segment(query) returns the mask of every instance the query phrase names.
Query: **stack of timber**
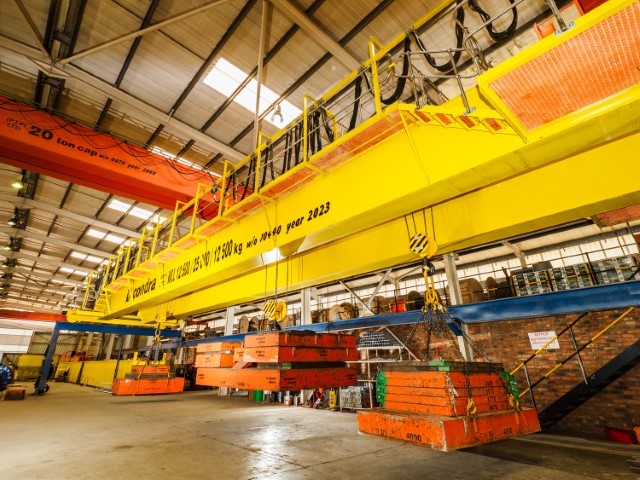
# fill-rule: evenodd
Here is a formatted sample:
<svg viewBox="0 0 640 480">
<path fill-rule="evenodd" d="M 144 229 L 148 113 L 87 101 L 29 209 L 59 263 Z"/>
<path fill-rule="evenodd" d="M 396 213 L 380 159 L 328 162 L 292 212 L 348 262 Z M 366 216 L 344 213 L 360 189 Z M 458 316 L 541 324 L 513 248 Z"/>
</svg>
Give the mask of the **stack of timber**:
<svg viewBox="0 0 640 480">
<path fill-rule="evenodd" d="M 428 446 L 441 451 L 455 450 L 514 436 L 539 431 L 540 427 L 536 411 L 528 408 L 514 409 L 510 402 L 510 393 L 515 392 L 515 385 L 505 382 L 489 363 L 469 363 L 441 362 L 403 362 L 385 366 L 376 378 L 377 398 L 383 408 L 358 411 L 358 429 L 360 433 L 385 437 Z M 475 411 L 468 411 L 470 398 L 475 406 Z"/>
<path fill-rule="evenodd" d="M 168 365 L 133 365 L 130 373 L 126 374 L 125 378 L 119 378 L 114 380 L 112 388 L 112 394 L 117 395 L 141 395 L 156 394 L 179 393 L 184 390 L 184 378 L 176 377 Z"/>
<path fill-rule="evenodd" d="M 260 333 L 246 336 L 243 347 L 235 349 L 235 365 L 231 368 L 212 368 L 198 369 L 196 381 L 198 385 L 234 388 L 245 390 L 292 391 L 305 389 L 342 387 L 356 385 L 357 381 L 356 368 L 346 368 L 346 362 L 358 360 L 355 335 L 319 334 L 306 331 L 281 331 Z"/>
</svg>

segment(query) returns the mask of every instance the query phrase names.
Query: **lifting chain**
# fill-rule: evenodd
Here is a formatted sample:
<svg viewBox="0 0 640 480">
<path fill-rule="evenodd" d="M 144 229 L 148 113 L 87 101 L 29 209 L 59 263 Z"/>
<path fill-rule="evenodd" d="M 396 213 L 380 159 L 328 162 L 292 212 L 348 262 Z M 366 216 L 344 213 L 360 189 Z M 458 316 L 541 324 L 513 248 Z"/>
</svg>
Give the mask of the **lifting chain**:
<svg viewBox="0 0 640 480">
<path fill-rule="evenodd" d="M 435 270 L 433 263 L 424 258 L 422 268 L 426 288 L 425 293 L 425 304 L 423 308 L 423 311 L 431 310 L 433 312 L 441 311 L 446 314 L 446 307 L 441 304 L 439 297 L 435 288 L 434 276 Z"/>
<path fill-rule="evenodd" d="M 468 397 L 466 408 L 467 415 L 470 419 L 475 417 L 477 413 L 477 408 L 473 398 L 473 394 L 469 374 L 469 363 L 460 349 L 456 336 L 448 323 L 455 323 L 449 312 L 441 302 L 436 290 L 434 281 L 435 267 L 429 258 L 433 256 L 437 248 L 434 241 L 423 234 L 419 233 L 410 238 L 410 250 L 415 254 L 423 258 L 422 270 L 425 283 L 425 304 L 422 309 L 422 314 L 419 319 L 414 325 L 405 342 L 407 345 L 415 333 L 420 323 L 424 323 L 427 335 L 427 339 L 424 360 L 429 362 L 432 337 L 434 332 L 444 338 L 448 338 L 452 345 L 463 366 Z M 499 376 L 508 396 L 510 405 L 518 411 L 520 407 L 517 391 L 513 386 L 513 379 L 505 375 L 488 357 L 486 353 L 469 335 L 463 328 L 459 328 L 462 336 L 469 346 L 482 357 Z"/>
</svg>

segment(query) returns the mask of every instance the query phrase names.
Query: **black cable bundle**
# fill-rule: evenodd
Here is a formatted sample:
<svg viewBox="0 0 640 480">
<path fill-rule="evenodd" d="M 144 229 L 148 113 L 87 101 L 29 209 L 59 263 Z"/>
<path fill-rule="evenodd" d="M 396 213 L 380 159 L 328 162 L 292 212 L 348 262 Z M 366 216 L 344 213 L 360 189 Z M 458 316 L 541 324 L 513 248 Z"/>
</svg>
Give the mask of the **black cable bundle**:
<svg viewBox="0 0 640 480">
<path fill-rule="evenodd" d="M 491 17 L 487 12 L 480 7 L 476 0 L 469 0 L 468 3 L 471 10 L 479 14 L 483 21 L 484 22 L 489 22 L 485 27 L 490 37 L 496 41 L 505 40 L 511 36 L 516 30 L 518 22 L 518 16 L 517 9 L 514 5 L 511 9 L 512 13 L 512 20 L 509 26 L 503 32 L 498 32 L 494 30 L 492 22 L 489 21 Z M 516 0 L 509 0 L 509 2 L 512 6 Z"/>
</svg>

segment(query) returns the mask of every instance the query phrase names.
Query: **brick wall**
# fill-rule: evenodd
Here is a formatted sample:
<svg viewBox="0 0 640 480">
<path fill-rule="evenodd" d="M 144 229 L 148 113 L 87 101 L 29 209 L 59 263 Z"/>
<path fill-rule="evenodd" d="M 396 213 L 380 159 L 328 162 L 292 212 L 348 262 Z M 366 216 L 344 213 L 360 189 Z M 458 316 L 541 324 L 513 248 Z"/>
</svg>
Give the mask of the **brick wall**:
<svg viewBox="0 0 640 480">
<path fill-rule="evenodd" d="M 556 424 L 556 430 L 602 435 L 604 426 L 628 428 L 640 425 L 640 367 L 636 366 Z M 528 332 L 553 331 L 558 333 L 578 315 L 561 316 L 474 324 L 469 324 L 469 332 L 474 341 L 484 350 L 491 361 L 501 363 L 507 371 L 512 370 L 533 353 L 528 336 Z M 640 338 L 640 308 L 632 312 L 593 344 L 582 351 L 581 355 L 587 375 L 592 374 L 623 350 Z M 582 381 L 582 374 L 575 356 L 533 391 L 540 411 Z M 574 351 L 570 337 L 566 334 L 559 339 L 560 350 L 546 350 L 528 365 L 530 376 L 533 382 Z M 590 313 L 573 328 L 578 345 L 585 343 L 621 314 L 624 310 Z M 391 329 L 402 340 L 409 338 L 408 347 L 422 359 L 426 348 L 426 329 L 422 324 L 411 334 L 413 326 L 407 325 Z M 459 356 L 449 341 L 441 335 L 433 335 L 431 343 L 433 359 L 436 346 L 439 356 L 446 360 L 457 360 Z M 527 386 L 524 374 L 522 369 L 515 375 L 521 391 Z M 531 404 L 528 395 L 522 403 Z M 483 359 L 476 354 L 478 361 Z"/>
</svg>

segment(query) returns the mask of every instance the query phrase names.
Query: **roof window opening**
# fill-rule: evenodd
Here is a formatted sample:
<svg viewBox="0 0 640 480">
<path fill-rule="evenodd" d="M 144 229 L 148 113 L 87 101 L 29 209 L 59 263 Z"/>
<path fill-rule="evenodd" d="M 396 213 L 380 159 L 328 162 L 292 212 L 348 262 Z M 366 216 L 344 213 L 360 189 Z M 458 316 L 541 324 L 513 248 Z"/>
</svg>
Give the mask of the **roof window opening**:
<svg viewBox="0 0 640 480">
<path fill-rule="evenodd" d="M 74 274 L 83 276 L 87 276 L 88 275 L 87 273 L 76 270 L 74 270 L 70 268 L 65 267 L 61 267 L 60 266 L 59 271 L 70 274 Z"/>
<path fill-rule="evenodd" d="M 95 263 L 100 263 L 105 259 L 96 256 L 83 254 L 84 253 L 72 251 L 70 255 L 71 257 L 90 262 Z"/>
<path fill-rule="evenodd" d="M 114 199 L 108 204 L 108 207 L 115 210 L 120 212 L 127 213 L 132 216 L 145 220 L 151 219 L 149 218 L 153 216 L 153 222 L 155 222 L 159 219 L 166 219 L 158 215 L 154 215 L 153 212 L 137 207 L 132 208 L 131 204 Z"/>
<path fill-rule="evenodd" d="M 245 81 L 248 75 L 230 62 L 223 58 L 220 58 L 203 81 L 208 86 L 228 97 Z M 301 114 L 301 110 L 286 100 L 279 101 L 279 107 L 282 118 L 275 114 L 273 118 L 266 116 L 264 119 L 273 125 L 279 128 L 290 122 Z M 258 82 L 252 78 L 233 100 L 251 112 L 255 112 L 256 99 Z M 279 95 L 262 83 L 260 93 L 259 115 L 265 112 L 268 107 L 278 102 Z"/>
<path fill-rule="evenodd" d="M 120 244 L 124 242 L 125 238 L 112 234 L 104 232 L 94 229 L 90 229 L 87 231 L 87 235 L 96 238 L 113 243 Z"/>
</svg>

